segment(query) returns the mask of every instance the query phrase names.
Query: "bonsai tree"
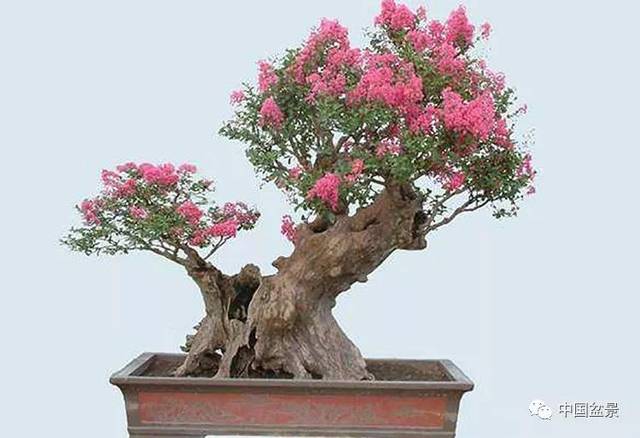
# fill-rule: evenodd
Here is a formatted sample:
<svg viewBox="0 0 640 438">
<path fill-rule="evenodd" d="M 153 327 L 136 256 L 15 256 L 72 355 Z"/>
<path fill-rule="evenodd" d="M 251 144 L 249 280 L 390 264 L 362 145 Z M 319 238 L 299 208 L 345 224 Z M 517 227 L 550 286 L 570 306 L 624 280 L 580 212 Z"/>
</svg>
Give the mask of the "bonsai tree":
<svg viewBox="0 0 640 438">
<path fill-rule="evenodd" d="M 302 45 L 269 62 L 260 61 L 257 85 L 246 84 L 230 96 L 236 113 L 220 130 L 221 135 L 245 143 L 247 156 L 263 180 L 274 183 L 286 193 L 299 219 L 284 216 L 281 231 L 293 244 L 292 254 L 274 260 L 277 273 L 263 277 L 256 266 L 248 265 L 235 275 L 225 275 L 210 262 L 211 256 L 240 230 L 252 229 L 259 214 L 240 202 L 219 207 L 208 203 L 206 195 L 213 190 L 210 181 L 195 178 L 193 166 L 129 164 L 101 175 L 106 188 L 100 196 L 79 205 L 86 225 L 72 230 L 63 243 L 84 253 L 125 253 L 135 249 L 151 251 L 183 266 L 198 285 L 205 302 L 206 315 L 186 344 L 187 357 L 175 375 L 214 375 L 218 377 L 269 376 L 334 379 L 372 379 L 360 352 L 343 332 L 332 315 L 337 296 L 368 277 L 395 250 L 421 250 L 427 247 L 427 236 L 466 213 L 488 207 L 498 219 L 516 214 L 522 197 L 534 192 L 532 159 L 514 133 L 516 118 L 527 110 L 518 104 L 513 90 L 507 86 L 503 75 L 490 70 L 476 47 L 490 37 L 491 25 L 473 26 L 462 7 L 455 9 L 444 23 L 427 17 L 424 7 L 414 11 L 391 0 L 384 0 L 366 49 L 351 47 L 347 30 L 336 21 L 324 19 Z"/>
</svg>

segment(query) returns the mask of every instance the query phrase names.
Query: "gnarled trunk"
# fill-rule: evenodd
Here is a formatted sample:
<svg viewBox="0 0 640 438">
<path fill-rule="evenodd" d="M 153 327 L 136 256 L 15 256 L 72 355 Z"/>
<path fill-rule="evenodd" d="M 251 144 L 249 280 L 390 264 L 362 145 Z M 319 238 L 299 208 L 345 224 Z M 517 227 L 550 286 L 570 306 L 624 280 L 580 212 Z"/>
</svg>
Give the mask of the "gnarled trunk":
<svg viewBox="0 0 640 438">
<path fill-rule="evenodd" d="M 191 343 L 190 356 L 180 370 L 179 374 L 192 374 L 196 363 L 201 365 L 206 354 L 215 353 L 216 377 L 246 376 L 255 373 L 262 375 L 290 375 L 296 378 L 318 378 L 338 380 L 358 380 L 371 378 L 359 349 L 346 337 L 331 313 L 337 296 L 351 287 L 356 282 L 365 282 L 369 274 L 374 270 L 396 249 L 423 249 L 426 245 L 421 228 L 424 217 L 421 198 L 409 186 L 395 186 L 385 189 L 369 207 L 361 209 L 352 216 L 339 216 L 333 224 L 319 222 L 303 226 L 297 230 L 295 249 L 289 257 L 281 257 L 273 263 L 279 271 L 274 275 L 262 278 L 258 288 L 251 295 L 245 320 L 242 316 L 229 315 L 230 304 L 214 299 L 223 303 L 219 310 L 216 305 L 208 306 L 207 314 Z M 206 296 L 237 297 L 234 284 L 241 284 L 242 272 L 235 277 L 211 276 L 215 281 L 204 281 L 195 276 Z M 221 321 L 215 319 L 216 313 Z"/>
</svg>

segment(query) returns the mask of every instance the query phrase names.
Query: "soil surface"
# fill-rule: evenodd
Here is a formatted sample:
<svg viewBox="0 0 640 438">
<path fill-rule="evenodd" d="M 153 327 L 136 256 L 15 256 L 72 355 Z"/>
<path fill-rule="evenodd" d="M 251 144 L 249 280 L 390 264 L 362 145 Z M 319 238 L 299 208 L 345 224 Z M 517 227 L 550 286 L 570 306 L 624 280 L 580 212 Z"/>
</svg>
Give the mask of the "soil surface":
<svg viewBox="0 0 640 438">
<path fill-rule="evenodd" d="M 437 361 L 429 362 L 425 362 L 374 360 L 366 360 L 368 371 L 374 375 L 376 381 L 450 381 L 452 380 L 442 366 Z M 152 363 L 142 374 L 143 376 L 154 377 L 172 377 L 173 373 L 184 360 L 184 357 L 176 355 L 168 357 L 156 357 Z M 249 378 L 292 378 L 286 374 L 277 375 L 271 372 L 254 372 Z M 213 377 L 218 369 L 214 367 L 210 371 L 194 377 Z"/>
</svg>

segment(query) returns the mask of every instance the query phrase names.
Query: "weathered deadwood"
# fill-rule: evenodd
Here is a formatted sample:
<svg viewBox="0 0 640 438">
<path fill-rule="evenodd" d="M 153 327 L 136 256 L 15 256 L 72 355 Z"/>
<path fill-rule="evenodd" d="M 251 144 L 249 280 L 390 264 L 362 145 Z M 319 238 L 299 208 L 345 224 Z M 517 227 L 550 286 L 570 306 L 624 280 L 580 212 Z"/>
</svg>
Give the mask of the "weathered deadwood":
<svg viewBox="0 0 640 438">
<path fill-rule="evenodd" d="M 226 276 L 209 264 L 198 262 L 187 270 L 200 288 L 205 302 L 206 315 L 199 325 L 196 335 L 189 340 L 189 354 L 175 375 L 213 375 L 217 377 L 274 376 L 289 376 L 302 379 L 317 378 L 337 380 L 359 380 L 372 378 L 360 352 L 340 328 L 332 313 L 338 295 L 347 290 L 356 282 L 362 282 L 396 249 L 423 249 L 426 245 L 421 226 L 425 216 L 422 210 L 422 200 L 409 186 L 394 186 L 384 190 L 370 206 L 361 209 L 352 216 L 341 215 L 332 223 L 318 221 L 298 227 L 294 252 L 288 257 L 281 257 L 273 263 L 279 272 L 262 278 L 257 267 L 248 264 L 237 276 Z"/>
<path fill-rule="evenodd" d="M 197 259 L 193 264 L 187 267 L 187 272 L 199 287 L 205 304 L 205 315 L 201 322 L 195 327 L 197 331 L 195 335 L 188 338 L 185 350 L 188 354 L 186 360 L 175 372 L 176 376 L 212 374 L 217 371 L 222 353 L 230 342 L 238 336 L 239 329 L 237 325 L 243 325 L 241 320 L 246 317 L 246 309 L 261 280 L 260 271 L 255 265 L 246 265 L 237 275 L 229 277 L 221 272 L 210 264 Z"/>
<path fill-rule="evenodd" d="M 241 338 L 233 340 L 223 357 L 216 377 L 233 377 L 233 364 L 241 352 L 245 362 L 250 355 L 251 369 L 287 373 L 296 378 L 317 378 L 343 380 L 371 379 L 359 349 L 348 339 L 332 315 L 336 297 L 350 288 L 353 283 L 366 281 L 368 275 L 374 270 L 396 249 L 423 249 L 426 245 L 423 235 L 418 232 L 423 218 L 422 201 L 410 187 L 398 186 L 384 190 L 372 205 L 359 211 L 353 216 L 339 216 L 334 224 L 326 229 L 304 226 L 298 229 L 295 248 L 291 256 L 278 258 L 274 263 L 279 272 L 263 279 L 249 306 L 247 320 L 242 329 Z"/>
</svg>

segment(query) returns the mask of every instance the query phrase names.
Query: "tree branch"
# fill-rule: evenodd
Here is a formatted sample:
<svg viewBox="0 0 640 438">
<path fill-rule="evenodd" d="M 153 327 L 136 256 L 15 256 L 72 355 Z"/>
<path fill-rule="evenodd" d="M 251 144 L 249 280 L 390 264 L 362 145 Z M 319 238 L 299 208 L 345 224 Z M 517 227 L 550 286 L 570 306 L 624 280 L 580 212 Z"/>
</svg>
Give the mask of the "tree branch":
<svg viewBox="0 0 640 438">
<path fill-rule="evenodd" d="M 483 207 L 489 203 L 490 199 L 485 200 L 480 202 L 477 198 L 472 197 L 455 210 L 451 215 L 445 218 L 431 226 L 427 227 L 427 233 L 434 230 L 449 223 L 459 215 L 465 212 L 469 212 L 477 210 Z M 476 205 L 472 204 L 476 203 Z"/>
</svg>

